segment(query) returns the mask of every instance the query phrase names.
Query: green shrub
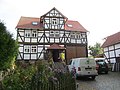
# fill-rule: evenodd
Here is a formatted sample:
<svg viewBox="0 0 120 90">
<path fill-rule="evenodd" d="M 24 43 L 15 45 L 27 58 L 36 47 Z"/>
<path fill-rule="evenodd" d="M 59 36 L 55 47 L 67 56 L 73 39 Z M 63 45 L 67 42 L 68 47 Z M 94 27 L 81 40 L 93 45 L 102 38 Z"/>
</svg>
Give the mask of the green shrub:
<svg viewBox="0 0 120 90">
<path fill-rule="evenodd" d="M 17 56 L 18 47 L 16 42 L 13 38 L 12 34 L 11 34 L 7 31 L 5 26 L 3 22 L 0 21 L 0 70 L 5 70 L 9 68 L 9 70 L 12 66 L 14 62 L 12 61 L 15 61 L 15 57 Z"/>
</svg>

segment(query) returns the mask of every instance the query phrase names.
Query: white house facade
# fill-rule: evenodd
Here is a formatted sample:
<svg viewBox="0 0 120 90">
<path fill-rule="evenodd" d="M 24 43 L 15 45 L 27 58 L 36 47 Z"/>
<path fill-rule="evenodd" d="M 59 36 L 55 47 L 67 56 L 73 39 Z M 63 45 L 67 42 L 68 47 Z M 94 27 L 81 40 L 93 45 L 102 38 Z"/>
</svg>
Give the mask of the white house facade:
<svg viewBox="0 0 120 90">
<path fill-rule="evenodd" d="M 117 33 L 116 33 L 107 37 L 105 42 L 104 42 L 102 46 L 104 49 L 104 54 L 106 59 L 107 59 L 112 63 L 120 63 L 120 32 L 119 32 Z"/>
<path fill-rule="evenodd" d="M 87 31 L 78 21 L 68 20 L 68 18 L 66 17 L 60 12 L 55 8 L 53 8 L 47 13 L 43 15 L 39 18 L 29 17 L 21 17 L 16 27 L 17 31 L 17 38 L 19 46 L 19 53 L 17 59 L 20 60 L 37 60 L 44 59 L 47 54 L 47 51 L 50 46 L 54 44 L 58 45 L 58 47 L 64 47 L 66 60 L 74 57 L 80 57 L 87 56 L 88 52 L 87 51 Z M 55 48 L 58 50 L 53 49 L 51 53 L 55 53 L 59 54 L 59 48 Z"/>
</svg>

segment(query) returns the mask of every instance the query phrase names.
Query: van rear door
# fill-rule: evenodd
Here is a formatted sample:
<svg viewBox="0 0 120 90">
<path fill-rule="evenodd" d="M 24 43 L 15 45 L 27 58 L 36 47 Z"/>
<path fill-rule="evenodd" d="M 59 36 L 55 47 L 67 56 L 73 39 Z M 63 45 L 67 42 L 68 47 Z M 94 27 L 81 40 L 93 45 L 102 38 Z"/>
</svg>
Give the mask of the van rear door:
<svg viewBox="0 0 120 90">
<path fill-rule="evenodd" d="M 89 73 L 93 74 L 91 73 L 96 72 L 96 64 L 94 59 L 84 58 L 86 59 L 81 59 L 80 66 L 81 66 L 81 70 L 82 72 L 88 74 Z"/>
</svg>

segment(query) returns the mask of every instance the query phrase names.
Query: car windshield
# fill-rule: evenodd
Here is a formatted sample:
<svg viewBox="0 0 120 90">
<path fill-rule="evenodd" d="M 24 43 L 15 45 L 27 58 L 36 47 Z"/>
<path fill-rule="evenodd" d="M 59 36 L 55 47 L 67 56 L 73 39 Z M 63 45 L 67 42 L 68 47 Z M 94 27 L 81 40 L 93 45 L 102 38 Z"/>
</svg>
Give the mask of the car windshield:
<svg viewBox="0 0 120 90">
<path fill-rule="evenodd" d="M 97 61 L 97 64 L 103 64 L 101 65 L 105 64 L 105 62 L 99 61 Z"/>
</svg>

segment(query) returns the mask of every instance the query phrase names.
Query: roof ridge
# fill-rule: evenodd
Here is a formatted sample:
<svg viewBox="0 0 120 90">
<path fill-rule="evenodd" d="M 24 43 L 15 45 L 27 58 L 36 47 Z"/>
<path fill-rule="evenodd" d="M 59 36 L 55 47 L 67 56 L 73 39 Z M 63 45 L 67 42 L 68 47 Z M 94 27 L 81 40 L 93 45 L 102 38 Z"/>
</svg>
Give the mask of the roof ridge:
<svg viewBox="0 0 120 90">
<path fill-rule="evenodd" d="M 41 19 L 38 17 L 31 17 L 25 16 L 21 16 L 21 18 L 34 18 L 39 19 L 37 18 Z"/>
</svg>

